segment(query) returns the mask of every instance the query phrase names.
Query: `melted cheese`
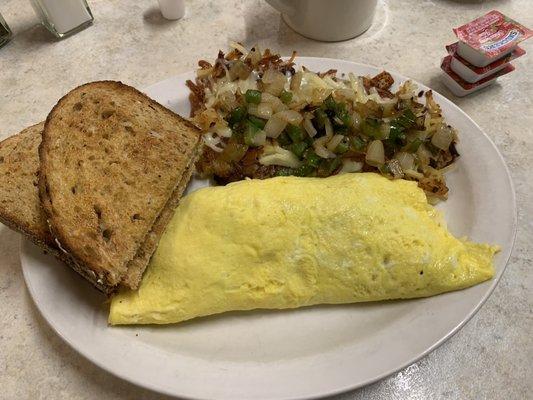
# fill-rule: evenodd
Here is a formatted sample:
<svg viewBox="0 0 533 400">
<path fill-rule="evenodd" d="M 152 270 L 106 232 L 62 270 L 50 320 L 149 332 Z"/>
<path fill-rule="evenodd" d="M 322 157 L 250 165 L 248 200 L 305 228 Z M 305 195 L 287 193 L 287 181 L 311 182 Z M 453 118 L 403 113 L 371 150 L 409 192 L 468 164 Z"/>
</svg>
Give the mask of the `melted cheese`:
<svg viewBox="0 0 533 400">
<path fill-rule="evenodd" d="M 440 213 L 428 204 L 425 195 L 414 182 L 401 180 L 391 181 L 374 173 L 356 173 L 323 178 L 280 177 L 266 180 L 251 180 L 234 183 L 227 186 L 206 188 L 195 192 L 183 199 L 166 231 L 137 291 L 124 291 L 113 297 L 109 318 L 110 324 L 159 324 L 179 322 L 193 318 L 232 310 L 279 309 L 326 303 L 346 303 L 429 296 L 468 287 L 493 277 L 492 259 L 497 247 L 456 239 L 447 230 Z"/>
</svg>

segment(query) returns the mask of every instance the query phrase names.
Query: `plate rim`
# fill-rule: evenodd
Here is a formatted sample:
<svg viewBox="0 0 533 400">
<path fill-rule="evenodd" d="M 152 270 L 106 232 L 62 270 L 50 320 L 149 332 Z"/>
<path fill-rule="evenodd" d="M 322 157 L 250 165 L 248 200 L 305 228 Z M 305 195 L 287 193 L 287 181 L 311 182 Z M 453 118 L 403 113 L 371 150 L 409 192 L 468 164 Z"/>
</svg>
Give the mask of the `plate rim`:
<svg viewBox="0 0 533 400">
<path fill-rule="evenodd" d="M 489 287 L 473 308 L 456 325 L 437 341 L 426 349 L 401 364 L 365 381 L 347 385 L 308 396 L 291 396 L 279 397 L 286 400 L 315 399 L 336 395 L 367 386 L 385 378 L 415 363 L 439 347 L 453 336 L 476 314 L 491 295 L 498 284 L 507 267 L 515 246 L 516 240 L 518 220 L 515 186 L 508 166 L 502 154 L 496 145 L 483 129 L 464 111 L 450 99 L 427 86 L 392 69 L 385 69 L 396 77 L 404 80 L 411 80 L 424 89 L 429 89 L 444 98 L 472 124 L 477 128 L 495 151 L 504 167 L 505 175 L 510 186 L 511 205 L 513 218 L 511 226 L 512 233 L 507 257 L 503 261 L 501 271 L 492 279 Z M 147 380 L 143 381 L 135 379 L 128 374 L 108 366 L 91 353 L 82 348 L 78 348 L 67 336 L 51 323 L 48 312 L 36 300 L 35 290 L 28 276 L 28 272 L 24 258 L 26 257 L 25 248 L 32 244 L 22 236 L 20 241 L 19 254 L 24 280 L 32 301 L 49 327 L 73 350 L 95 365 L 113 376 L 154 392 L 185 399 L 198 400 L 208 399 L 208 397 L 191 396 L 183 393 L 178 393 L 151 383 Z M 338 63 L 377 70 L 384 70 L 383 68 L 368 64 L 342 59 L 322 57 L 312 57 L 298 56 L 296 64 L 303 64 L 307 61 Z M 194 71 L 188 71 L 165 78 L 140 90 L 147 92 L 168 81 L 181 79 Z"/>
</svg>

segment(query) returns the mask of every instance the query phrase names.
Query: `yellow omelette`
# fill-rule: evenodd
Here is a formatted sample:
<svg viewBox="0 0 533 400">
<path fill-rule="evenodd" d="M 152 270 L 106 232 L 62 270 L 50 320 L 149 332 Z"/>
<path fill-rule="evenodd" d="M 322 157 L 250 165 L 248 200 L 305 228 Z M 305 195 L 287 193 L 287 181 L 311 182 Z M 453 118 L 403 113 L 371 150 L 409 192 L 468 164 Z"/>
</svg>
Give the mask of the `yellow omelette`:
<svg viewBox="0 0 533 400">
<path fill-rule="evenodd" d="M 282 309 L 321 304 L 333 304 L 422 297 L 465 288 L 490 279 L 493 275 L 493 257 L 498 248 L 453 237 L 448 231 L 440 212 L 428 204 L 425 194 L 414 181 L 390 180 L 375 173 L 355 173 L 322 178 L 279 177 L 265 180 L 250 180 L 233 183 L 224 187 L 212 187 L 199 190 L 183 198 L 165 232 L 137 291 L 124 290 L 112 298 L 109 319 L 109 324 L 168 324 L 232 310 Z"/>
</svg>

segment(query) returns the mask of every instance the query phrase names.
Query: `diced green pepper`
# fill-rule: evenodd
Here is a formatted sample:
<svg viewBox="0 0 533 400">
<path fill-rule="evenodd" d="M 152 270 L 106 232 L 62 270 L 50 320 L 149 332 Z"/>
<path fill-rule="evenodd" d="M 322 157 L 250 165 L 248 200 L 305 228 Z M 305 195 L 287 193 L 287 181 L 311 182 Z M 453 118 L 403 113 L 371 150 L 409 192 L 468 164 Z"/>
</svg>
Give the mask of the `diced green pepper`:
<svg viewBox="0 0 533 400">
<path fill-rule="evenodd" d="M 329 174 L 331 174 L 342 164 L 342 160 L 341 157 L 336 157 L 329 162 L 329 166 L 328 170 Z"/>
<path fill-rule="evenodd" d="M 358 151 L 363 151 L 366 145 L 364 141 L 359 137 L 357 136 L 355 136 L 350 139 L 350 145 L 353 150 Z"/>
<path fill-rule="evenodd" d="M 324 159 L 321 161 L 317 171 L 318 175 L 318 176 L 325 177 L 330 175 L 341 165 L 342 161 L 341 157 L 335 157 L 337 158 L 329 159 Z"/>
<path fill-rule="evenodd" d="M 281 168 L 276 172 L 276 176 L 288 176 L 292 175 L 292 172 L 293 170 L 289 168 Z"/>
<path fill-rule="evenodd" d="M 418 149 L 422 143 L 422 140 L 418 138 L 416 138 L 405 147 L 405 151 L 408 152 L 413 153 L 417 152 Z"/>
<path fill-rule="evenodd" d="M 353 125 L 353 121 L 351 116 L 346 110 L 339 112 L 337 115 L 338 117 L 346 127 L 350 127 Z"/>
<path fill-rule="evenodd" d="M 315 110 L 315 121 L 318 128 L 320 129 L 324 128 L 325 124 L 326 121 L 328 117 L 324 110 L 320 108 L 319 108 Z"/>
<path fill-rule="evenodd" d="M 248 120 L 256 126 L 261 129 L 263 129 L 266 124 L 266 121 L 262 119 L 252 115 L 248 115 Z"/>
<path fill-rule="evenodd" d="M 287 149 L 291 151 L 293 153 L 299 158 L 301 158 L 302 157 L 304 152 L 308 146 L 306 142 L 297 142 L 299 143 L 294 143 L 288 146 L 287 145 Z"/>
<path fill-rule="evenodd" d="M 246 108 L 242 106 L 239 106 L 234 109 L 231 112 L 228 120 L 229 124 L 233 126 L 234 125 L 240 122 L 245 119 L 247 112 Z"/>
<path fill-rule="evenodd" d="M 285 130 L 291 139 L 293 143 L 297 143 L 303 141 L 305 137 L 305 134 L 302 128 L 298 126 L 292 124 L 288 124 Z"/>
<path fill-rule="evenodd" d="M 253 145 L 254 138 L 257 133 L 260 129 L 255 125 L 252 123 L 248 121 L 247 126 L 244 132 L 244 140 L 245 144 L 249 145 Z"/>
<path fill-rule="evenodd" d="M 277 140 L 279 144 L 279 145 L 283 147 L 288 145 L 291 144 L 291 140 L 289 136 L 286 132 L 284 132 L 279 136 L 278 136 Z"/>
<path fill-rule="evenodd" d="M 349 149 L 349 146 L 347 142 L 345 141 L 341 141 L 334 150 L 335 153 L 340 154 L 346 153 Z"/>
<path fill-rule="evenodd" d="M 406 129 L 412 128 L 416 123 L 416 117 L 410 108 L 403 111 L 403 112 L 400 116 L 395 119 L 395 121 Z"/>
<path fill-rule="evenodd" d="M 389 166 L 387 164 L 383 164 L 383 165 L 378 166 L 378 171 L 379 169 L 380 173 L 386 175 L 391 173 Z"/>
<path fill-rule="evenodd" d="M 322 158 L 318 156 L 312 148 L 307 148 L 303 154 L 306 164 L 311 166 L 316 167 L 319 165 Z"/>
<path fill-rule="evenodd" d="M 310 165 L 306 164 L 298 168 L 293 171 L 294 175 L 297 176 L 303 177 L 308 176 L 314 172 L 316 168 Z"/>
<path fill-rule="evenodd" d="M 291 101 L 293 97 L 293 93 L 289 91 L 283 90 L 280 95 L 279 97 L 282 102 L 286 104 L 291 102 Z"/>
<path fill-rule="evenodd" d="M 393 121 L 390 126 L 389 136 L 388 139 L 392 144 L 397 145 L 401 145 L 402 141 L 405 140 L 405 129 L 395 121 Z"/>
<path fill-rule="evenodd" d="M 368 117 L 361 123 L 360 128 L 363 134 L 371 138 L 376 138 L 380 137 L 381 133 L 380 127 L 380 123 L 378 119 L 370 117 Z"/>
<path fill-rule="evenodd" d="M 337 104 L 331 95 L 324 100 L 324 105 L 327 109 L 331 110 L 336 111 L 337 107 Z"/>
<path fill-rule="evenodd" d="M 261 102 L 261 92 L 257 90 L 249 89 L 248 89 L 245 94 L 245 99 L 247 103 L 258 104 L 262 103 Z"/>
</svg>

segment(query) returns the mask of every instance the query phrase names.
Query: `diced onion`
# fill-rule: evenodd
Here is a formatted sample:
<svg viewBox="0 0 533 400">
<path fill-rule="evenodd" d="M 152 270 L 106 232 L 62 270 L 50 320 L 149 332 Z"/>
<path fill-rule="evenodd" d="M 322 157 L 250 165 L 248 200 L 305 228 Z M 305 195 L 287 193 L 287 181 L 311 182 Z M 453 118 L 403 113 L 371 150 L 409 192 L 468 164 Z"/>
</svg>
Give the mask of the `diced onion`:
<svg viewBox="0 0 533 400">
<path fill-rule="evenodd" d="M 424 145 L 425 144 L 421 144 L 418 148 L 417 152 L 416 153 L 420 162 L 420 165 L 424 167 L 429 165 L 431 154 Z"/>
<path fill-rule="evenodd" d="M 249 103 L 251 104 L 248 104 L 247 109 L 248 113 L 252 115 L 256 115 L 258 111 L 258 105 L 253 103 Z"/>
<path fill-rule="evenodd" d="M 255 46 L 248 54 L 246 58 L 250 60 L 252 65 L 254 66 L 258 64 L 261 59 L 261 54 L 257 46 Z"/>
<path fill-rule="evenodd" d="M 381 132 L 380 138 L 382 139 L 386 139 L 389 137 L 390 131 L 390 123 L 386 122 L 385 122 L 380 125 L 380 134 Z"/>
<path fill-rule="evenodd" d="M 214 68 L 213 67 L 209 67 L 211 68 L 199 69 L 197 71 L 197 77 L 199 78 L 203 78 L 209 76 L 213 72 Z"/>
<path fill-rule="evenodd" d="M 333 92 L 334 96 L 336 100 L 339 99 L 355 100 L 356 96 L 355 97 L 355 92 L 351 89 L 341 88 L 343 89 L 338 89 Z"/>
<path fill-rule="evenodd" d="M 232 136 L 232 130 L 228 126 L 224 126 L 220 125 L 221 126 L 216 125 L 214 129 L 214 132 L 218 135 L 222 137 L 229 138 Z"/>
<path fill-rule="evenodd" d="M 262 77 L 262 80 L 264 84 L 270 84 L 276 81 L 280 76 L 284 79 L 285 79 L 282 73 L 276 70 L 272 69 L 267 69 L 264 73 Z"/>
<path fill-rule="evenodd" d="M 301 113 L 298 112 L 293 110 L 287 110 L 276 113 L 275 116 L 289 123 L 294 125 L 298 125 L 302 122 L 303 118 L 301 114 Z"/>
<path fill-rule="evenodd" d="M 259 162 L 260 163 L 267 166 L 271 165 L 275 165 L 292 168 L 297 168 L 301 166 L 302 162 L 297 158 L 295 154 L 288 150 L 282 148 L 278 146 L 269 146 L 265 148 L 262 156 L 260 157 Z"/>
<path fill-rule="evenodd" d="M 353 126 L 356 128 L 359 128 L 360 125 L 362 121 L 362 119 L 358 112 L 353 112 L 352 115 Z"/>
<path fill-rule="evenodd" d="M 330 151 L 333 152 L 342 141 L 344 138 L 344 136 L 342 135 L 337 134 L 332 137 L 327 144 L 326 148 Z"/>
<path fill-rule="evenodd" d="M 314 141 L 313 146 L 314 149 L 317 155 L 322 158 L 335 158 L 336 156 L 333 152 L 329 151 L 325 146 L 326 142 L 329 138 L 326 136 L 322 136 Z"/>
<path fill-rule="evenodd" d="M 274 104 L 281 101 L 279 98 L 269 93 L 262 93 L 261 100 L 262 102 Z"/>
<path fill-rule="evenodd" d="M 257 108 L 257 112 L 256 116 L 260 118 L 267 119 L 271 117 L 273 112 L 272 107 L 272 105 L 268 103 L 260 103 Z"/>
<path fill-rule="evenodd" d="M 262 102 L 270 104 L 274 113 L 281 111 L 287 110 L 288 108 L 279 98 L 267 92 L 263 92 L 261 100 Z"/>
<path fill-rule="evenodd" d="M 343 165 L 339 172 L 339 174 L 346 173 L 350 173 L 357 172 L 361 171 L 363 167 L 363 163 L 348 159 L 344 159 L 343 161 Z"/>
<path fill-rule="evenodd" d="M 283 81 L 277 81 L 275 82 L 264 86 L 266 87 L 263 89 L 267 92 L 276 96 L 279 96 L 284 88 L 285 82 Z"/>
<path fill-rule="evenodd" d="M 298 91 L 300 88 L 302 81 L 303 72 L 299 71 L 292 76 L 290 83 L 290 87 L 291 91 Z"/>
<path fill-rule="evenodd" d="M 411 169 L 412 170 L 404 170 L 404 173 L 405 175 L 414 179 L 420 179 L 424 178 L 424 176 L 423 174 Z"/>
<path fill-rule="evenodd" d="M 384 117 L 388 117 L 392 116 L 395 107 L 397 103 L 397 99 L 389 99 L 385 100 L 379 101 L 383 108 L 383 115 Z"/>
<path fill-rule="evenodd" d="M 317 133 L 317 131 L 312 123 L 312 122 L 310 118 L 304 118 L 303 122 L 303 126 L 306 131 L 310 137 L 314 137 Z"/>
<path fill-rule="evenodd" d="M 446 126 L 442 126 L 432 135 L 431 143 L 436 147 L 442 150 L 448 150 L 449 147 L 453 140 L 453 131 Z"/>
<path fill-rule="evenodd" d="M 206 146 L 207 146 L 216 152 L 222 152 L 224 148 L 217 146 L 222 143 L 221 142 L 219 137 L 214 136 L 213 132 L 208 132 L 203 135 L 203 140 Z"/>
<path fill-rule="evenodd" d="M 261 146 L 265 144 L 266 140 L 266 132 L 262 130 L 259 130 L 255 135 L 252 141 L 252 144 L 255 146 Z"/>
<path fill-rule="evenodd" d="M 218 104 L 222 106 L 225 110 L 229 111 L 233 109 L 237 106 L 236 96 L 233 92 L 228 90 L 218 94 Z"/>
<path fill-rule="evenodd" d="M 379 140 L 373 140 L 369 145 L 367 149 L 367 153 L 365 159 L 369 165 L 377 167 L 383 165 L 385 161 L 384 148 L 383 143 Z"/>
<path fill-rule="evenodd" d="M 334 81 L 329 75 L 326 76 L 321 79 L 326 83 L 326 84 L 332 88 L 337 89 L 339 89 L 343 88 L 343 87 L 342 83 Z"/>
<path fill-rule="evenodd" d="M 398 152 L 395 156 L 395 157 L 399 162 L 403 170 L 409 170 L 414 168 L 414 162 L 415 160 L 413 154 L 405 152 Z"/>
<path fill-rule="evenodd" d="M 246 56 L 248 52 L 244 46 L 239 43 L 232 41 L 230 41 L 229 44 L 229 46 L 237 50 L 242 53 L 242 54 Z"/>
<path fill-rule="evenodd" d="M 267 136 L 273 138 L 277 138 L 283 131 L 287 125 L 287 121 L 284 120 L 279 117 L 278 114 L 274 114 L 267 122 L 264 128 L 265 133 L 266 132 Z"/>
</svg>

